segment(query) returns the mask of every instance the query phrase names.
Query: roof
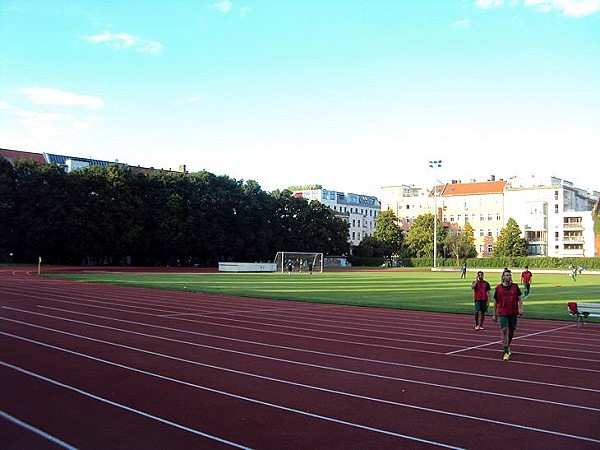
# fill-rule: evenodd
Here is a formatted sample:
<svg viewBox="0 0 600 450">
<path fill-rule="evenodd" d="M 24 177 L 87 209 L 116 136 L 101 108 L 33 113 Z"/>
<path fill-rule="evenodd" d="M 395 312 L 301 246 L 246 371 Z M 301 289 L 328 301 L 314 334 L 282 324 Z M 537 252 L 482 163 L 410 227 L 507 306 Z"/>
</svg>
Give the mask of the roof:
<svg viewBox="0 0 600 450">
<path fill-rule="evenodd" d="M 11 162 L 19 160 L 24 160 L 29 159 L 34 161 L 40 164 L 45 164 L 46 162 L 44 157 L 42 153 L 36 153 L 21 151 L 6 149 L 0 149 L 0 154 L 9 161 Z"/>
<path fill-rule="evenodd" d="M 446 197 L 454 196 L 475 195 L 502 194 L 506 186 L 507 182 L 503 180 L 498 181 L 492 181 L 468 183 L 451 183 L 443 185 L 437 185 L 430 191 L 429 196 L 433 196 L 435 189 L 439 194 L 439 196 Z"/>
<path fill-rule="evenodd" d="M 115 164 L 107 161 L 99 160 L 88 158 L 77 157 L 61 155 L 53 154 L 46 153 L 47 159 L 50 164 L 66 165 L 68 160 L 74 161 L 78 161 L 83 163 L 87 163 L 92 166 L 97 166 L 106 167 Z"/>
</svg>

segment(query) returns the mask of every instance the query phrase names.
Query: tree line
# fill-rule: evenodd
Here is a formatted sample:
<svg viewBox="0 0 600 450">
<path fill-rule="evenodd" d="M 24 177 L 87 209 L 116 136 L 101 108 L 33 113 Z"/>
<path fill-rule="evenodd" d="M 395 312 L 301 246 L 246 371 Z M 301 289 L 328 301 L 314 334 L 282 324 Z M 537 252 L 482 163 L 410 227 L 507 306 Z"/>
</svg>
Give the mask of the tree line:
<svg viewBox="0 0 600 450">
<path fill-rule="evenodd" d="M 219 261 L 272 261 L 277 251 L 318 251 L 327 254 L 344 255 L 349 253 L 349 225 L 320 202 L 293 197 L 288 190 L 266 192 L 254 181 L 235 180 L 227 176 L 218 176 L 208 172 L 186 173 L 158 171 L 147 174 L 133 173 L 124 165 L 94 166 L 66 173 L 60 166 L 41 164 L 26 160 L 16 161 L 14 165 L 0 156 L 0 262 L 33 263 L 41 257 L 46 264 L 127 264 L 143 266 L 174 265 L 216 266 Z"/>
<path fill-rule="evenodd" d="M 458 261 L 476 257 L 473 230 L 468 222 L 461 230 L 448 229 L 430 212 L 417 217 L 408 233 L 404 234 L 393 211 L 380 211 L 373 236 L 365 237 L 357 247 L 349 248 L 349 224 L 322 203 L 292 196 L 290 190 L 264 192 L 256 181 L 237 180 L 207 172 L 187 173 L 156 171 L 147 174 L 131 172 L 125 165 L 95 166 L 66 173 L 61 167 L 22 160 L 12 164 L 0 156 L 0 261 L 31 263 L 42 257 L 44 262 L 56 264 L 96 264 L 216 266 L 219 261 L 271 261 L 277 251 L 321 252 L 327 255 L 351 255 L 356 262 L 369 259 L 426 258 L 432 256 L 434 220 L 437 220 L 437 256 Z M 527 257 L 527 245 L 516 222 L 511 217 L 495 244 L 494 257 Z"/>
<path fill-rule="evenodd" d="M 440 220 L 430 213 L 423 214 L 417 217 L 411 225 L 410 231 L 404 234 L 394 213 L 390 210 L 379 213 L 375 231 L 372 237 L 365 238 L 353 251 L 353 255 L 358 258 L 373 259 L 377 258 L 390 259 L 428 258 L 432 256 L 434 251 L 434 226 L 438 226 L 435 247 L 436 256 L 446 259 L 454 259 L 459 266 L 459 261 L 474 258 L 478 255 L 475 245 L 474 230 L 468 222 L 461 228 L 445 228 Z M 521 235 L 521 230 L 514 218 L 509 218 L 495 243 L 493 254 L 494 258 L 507 257 L 526 257 L 528 253 L 528 243 Z"/>
</svg>

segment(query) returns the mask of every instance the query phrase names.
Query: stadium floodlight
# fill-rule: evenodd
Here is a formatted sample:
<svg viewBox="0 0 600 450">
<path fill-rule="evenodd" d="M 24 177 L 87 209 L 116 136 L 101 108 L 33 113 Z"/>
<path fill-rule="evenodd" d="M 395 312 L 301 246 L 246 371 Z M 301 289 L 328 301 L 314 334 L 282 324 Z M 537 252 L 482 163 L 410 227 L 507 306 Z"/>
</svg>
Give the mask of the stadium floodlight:
<svg viewBox="0 0 600 450">
<path fill-rule="evenodd" d="M 437 169 L 441 167 L 442 163 L 442 160 L 429 160 L 429 167 L 434 169 L 434 223 L 433 246 L 433 267 L 436 268 L 437 266 L 437 214 L 438 216 L 437 207 L 437 199 L 438 193 L 437 182 Z"/>
</svg>

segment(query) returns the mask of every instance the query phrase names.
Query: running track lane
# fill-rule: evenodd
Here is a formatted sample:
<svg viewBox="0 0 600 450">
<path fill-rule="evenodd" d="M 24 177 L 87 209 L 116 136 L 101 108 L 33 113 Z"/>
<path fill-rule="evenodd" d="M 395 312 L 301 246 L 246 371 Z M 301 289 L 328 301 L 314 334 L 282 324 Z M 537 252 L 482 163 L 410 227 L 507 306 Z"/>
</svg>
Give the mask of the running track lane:
<svg viewBox="0 0 600 450">
<path fill-rule="evenodd" d="M 48 280 L 16 272 L 0 272 L 1 412 L 0 429 L 4 448 L 283 448 L 426 448 L 437 447 L 464 448 L 597 448 L 600 443 L 600 331 L 595 325 L 578 330 L 569 322 L 520 321 L 512 362 L 499 361 L 498 330 L 491 321 L 483 332 L 471 331 L 471 314 L 462 316 L 234 298 Z"/>
</svg>

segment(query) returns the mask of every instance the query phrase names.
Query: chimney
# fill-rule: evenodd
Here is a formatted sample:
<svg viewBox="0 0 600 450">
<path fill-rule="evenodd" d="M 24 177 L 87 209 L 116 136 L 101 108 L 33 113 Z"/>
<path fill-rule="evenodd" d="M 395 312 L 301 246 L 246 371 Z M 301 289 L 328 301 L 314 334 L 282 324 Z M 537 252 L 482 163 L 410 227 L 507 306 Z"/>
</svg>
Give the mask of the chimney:
<svg viewBox="0 0 600 450">
<path fill-rule="evenodd" d="M 184 173 L 186 173 L 186 165 L 180 165 L 179 168 L 179 172 Z"/>
<path fill-rule="evenodd" d="M 495 181 L 495 175 L 491 175 L 490 180 L 491 181 Z"/>
</svg>

